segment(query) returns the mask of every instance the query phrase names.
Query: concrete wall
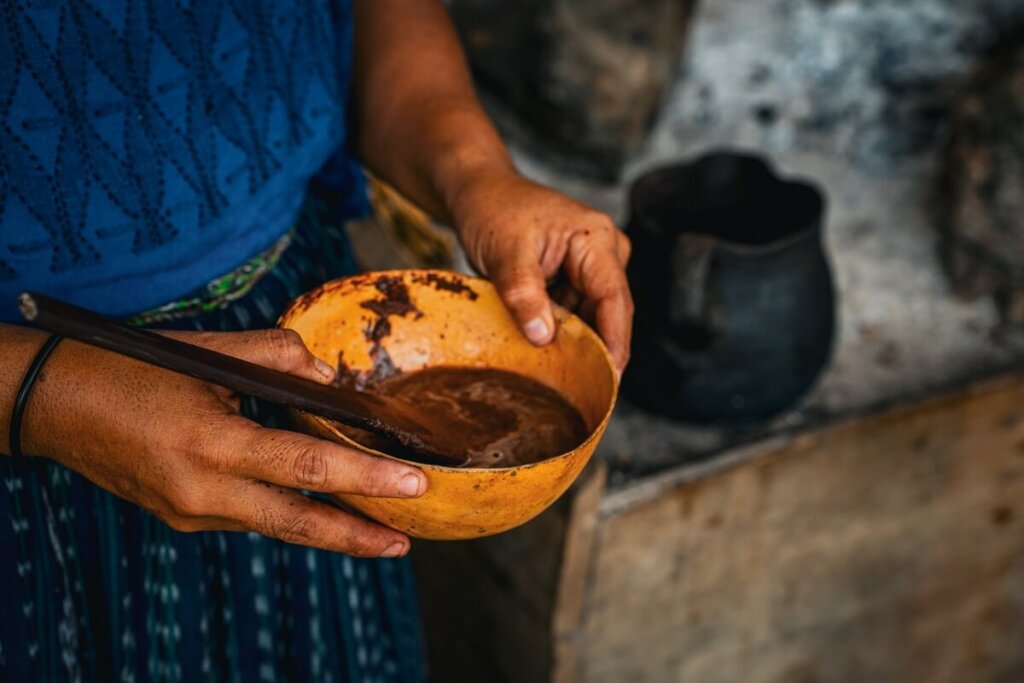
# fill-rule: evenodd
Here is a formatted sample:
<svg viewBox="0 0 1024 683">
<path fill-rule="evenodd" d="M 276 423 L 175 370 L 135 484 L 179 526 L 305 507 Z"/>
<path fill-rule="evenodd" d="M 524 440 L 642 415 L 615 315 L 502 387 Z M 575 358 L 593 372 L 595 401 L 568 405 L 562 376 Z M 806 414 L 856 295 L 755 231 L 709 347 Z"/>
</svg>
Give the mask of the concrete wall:
<svg viewBox="0 0 1024 683">
<path fill-rule="evenodd" d="M 627 165 L 622 183 L 609 185 L 588 182 L 518 148 L 516 156 L 525 172 L 607 211 L 625 223 L 625 192 L 629 182 L 647 168 L 721 146 L 760 150 L 786 171 L 813 177 L 825 186 L 830 202 L 827 240 L 840 291 L 840 331 L 834 363 L 801 411 L 787 418 L 790 424 L 855 411 L 929 391 L 1024 360 L 1024 340 L 1005 334 L 991 301 L 965 302 L 954 299 L 937 257 L 938 238 L 930 217 L 938 158 L 946 136 L 946 112 L 980 59 L 1016 26 L 1024 25 L 1024 0 L 756 0 L 706 0 L 698 7 L 680 79 L 667 99 L 643 152 Z M 678 449 L 708 436 L 666 424 L 651 447 L 674 439 Z M 515 141 L 515 123 L 498 110 L 499 120 Z"/>
</svg>

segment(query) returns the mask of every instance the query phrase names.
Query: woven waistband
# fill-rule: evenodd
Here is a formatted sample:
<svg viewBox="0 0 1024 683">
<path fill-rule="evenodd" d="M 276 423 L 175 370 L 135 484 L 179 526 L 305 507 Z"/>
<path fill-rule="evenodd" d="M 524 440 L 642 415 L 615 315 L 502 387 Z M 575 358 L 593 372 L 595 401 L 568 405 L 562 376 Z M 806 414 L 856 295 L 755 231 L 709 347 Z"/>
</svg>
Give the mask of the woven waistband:
<svg viewBox="0 0 1024 683">
<path fill-rule="evenodd" d="M 294 238 L 294 228 L 286 233 L 269 247 L 230 272 L 216 278 L 186 297 L 148 310 L 128 318 L 125 322 L 133 326 L 147 326 L 163 322 L 195 317 L 225 308 L 233 302 L 246 295 L 261 278 L 275 267 Z"/>
</svg>

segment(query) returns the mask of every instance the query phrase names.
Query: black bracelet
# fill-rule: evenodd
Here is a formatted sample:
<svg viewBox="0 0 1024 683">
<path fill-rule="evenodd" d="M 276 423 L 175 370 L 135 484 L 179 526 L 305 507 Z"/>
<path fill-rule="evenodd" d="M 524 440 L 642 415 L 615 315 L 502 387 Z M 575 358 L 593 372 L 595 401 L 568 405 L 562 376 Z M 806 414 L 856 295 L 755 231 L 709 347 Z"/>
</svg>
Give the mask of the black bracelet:
<svg viewBox="0 0 1024 683">
<path fill-rule="evenodd" d="M 25 374 L 14 403 L 9 428 L 9 443 L 10 455 L 15 458 L 24 458 L 21 448 L 21 424 L 28 398 L 42 368 L 46 361 L 63 337 L 58 334 L 52 334 L 37 353 Z"/>
</svg>

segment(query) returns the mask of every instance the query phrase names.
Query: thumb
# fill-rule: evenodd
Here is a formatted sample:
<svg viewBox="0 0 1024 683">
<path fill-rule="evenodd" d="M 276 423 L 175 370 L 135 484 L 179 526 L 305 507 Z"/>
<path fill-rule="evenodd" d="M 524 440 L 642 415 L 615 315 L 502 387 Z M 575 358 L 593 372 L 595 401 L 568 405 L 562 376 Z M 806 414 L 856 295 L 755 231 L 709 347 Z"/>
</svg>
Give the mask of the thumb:
<svg viewBox="0 0 1024 683">
<path fill-rule="evenodd" d="M 250 339 L 234 354 L 256 363 L 324 384 L 329 384 L 335 379 L 336 373 L 332 366 L 313 355 L 306 347 L 298 333 L 289 329 L 268 329 L 251 333 Z"/>
<path fill-rule="evenodd" d="M 289 329 L 265 329 L 243 332 L 192 333 L 188 336 L 172 333 L 167 336 L 179 336 L 185 341 L 209 348 L 260 365 L 308 379 L 323 384 L 334 382 L 336 371 L 331 365 L 313 355 L 305 346 L 299 334 Z"/>
<path fill-rule="evenodd" d="M 520 249 L 513 252 L 512 257 L 497 263 L 490 273 L 493 284 L 521 330 L 530 341 L 537 345 L 547 344 L 554 338 L 555 326 L 551 303 L 545 287 L 545 279 L 538 257 L 529 250 Z"/>
</svg>

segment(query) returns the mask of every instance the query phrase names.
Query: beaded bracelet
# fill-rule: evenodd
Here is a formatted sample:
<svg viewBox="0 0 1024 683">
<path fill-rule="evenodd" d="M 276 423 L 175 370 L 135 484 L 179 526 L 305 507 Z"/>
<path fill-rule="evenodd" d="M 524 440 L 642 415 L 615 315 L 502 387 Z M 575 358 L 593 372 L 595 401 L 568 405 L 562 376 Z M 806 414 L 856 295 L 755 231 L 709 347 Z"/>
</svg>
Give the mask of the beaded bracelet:
<svg viewBox="0 0 1024 683">
<path fill-rule="evenodd" d="M 9 426 L 9 443 L 10 455 L 15 458 L 23 459 L 25 457 L 21 449 L 21 425 L 23 416 L 31 390 L 35 383 L 44 364 L 63 337 L 58 334 L 52 334 L 37 353 L 26 372 L 16 397 Z"/>
</svg>

